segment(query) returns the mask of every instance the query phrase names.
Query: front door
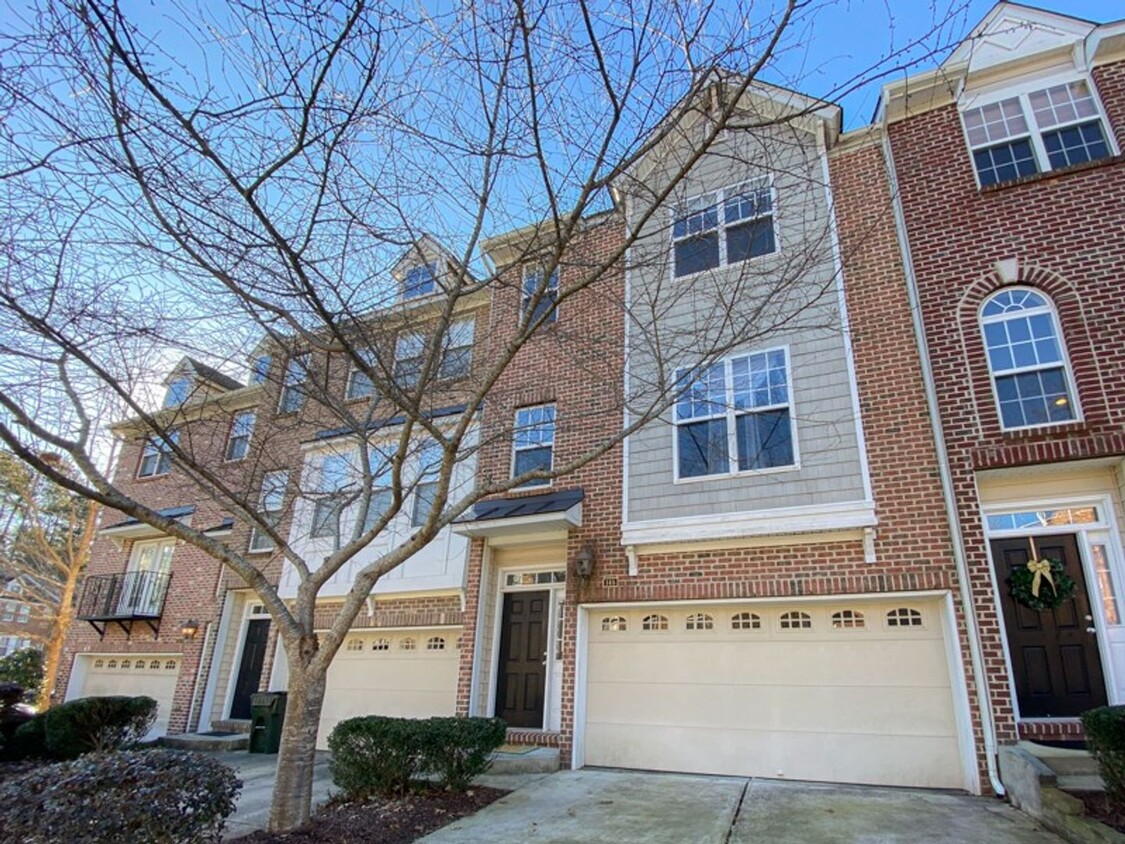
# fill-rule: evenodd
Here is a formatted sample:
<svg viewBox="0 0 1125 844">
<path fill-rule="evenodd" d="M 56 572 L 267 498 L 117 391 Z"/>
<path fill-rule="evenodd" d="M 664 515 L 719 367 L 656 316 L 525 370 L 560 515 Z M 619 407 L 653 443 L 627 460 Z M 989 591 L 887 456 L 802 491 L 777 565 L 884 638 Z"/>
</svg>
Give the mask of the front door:
<svg viewBox="0 0 1125 844">
<path fill-rule="evenodd" d="M 268 641 L 270 620 L 266 619 L 252 619 L 248 622 L 245 641 L 243 648 L 234 689 L 230 714 L 230 719 L 251 719 L 251 695 L 259 691 L 264 658 Z"/>
<path fill-rule="evenodd" d="M 1107 702 L 1102 666 L 1094 629 L 1094 622 L 1077 542 L 1074 534 L 1025 538 L 997 539 L 991 543 L 993 562 L 997 566 L 1006 636 L 1011 657 L 1020 716 L 1026 718 L 1073 717 Z M 1077 584 L 1074 595 L 1054 610 L 1036 611 L 1012 599 L 1007 581 L 1012 571 L 1027 564 L 1032 557 L 1032 543 L 1039 559 L 1057 560 L 1063 563 L 1066 572 Z"/>
<path fill-rule="evenodd" d="M 545 591 L 505 593 L 504 597 L 500 644 L 498 679 L 495 714 L 513 727 L 538 728 L 543 727 L 544 695 L 546 675 L 549 593 Z"/>
</svg>

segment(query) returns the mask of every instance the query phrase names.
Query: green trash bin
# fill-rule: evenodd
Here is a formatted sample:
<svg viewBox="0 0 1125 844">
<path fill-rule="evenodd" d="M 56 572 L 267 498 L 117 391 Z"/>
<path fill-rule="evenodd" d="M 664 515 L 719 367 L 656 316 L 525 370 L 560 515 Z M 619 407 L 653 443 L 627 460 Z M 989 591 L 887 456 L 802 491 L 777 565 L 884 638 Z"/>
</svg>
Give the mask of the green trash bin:
<svg viewBox="0 0 1125 844">
<path fill-rule="evenodd" d="M 275 754 L 279 750 L 286 706 L 287 692 L 267 692 L 251 694 L 251 729 L 249 747 L 249 753 Z"/>
</svg>

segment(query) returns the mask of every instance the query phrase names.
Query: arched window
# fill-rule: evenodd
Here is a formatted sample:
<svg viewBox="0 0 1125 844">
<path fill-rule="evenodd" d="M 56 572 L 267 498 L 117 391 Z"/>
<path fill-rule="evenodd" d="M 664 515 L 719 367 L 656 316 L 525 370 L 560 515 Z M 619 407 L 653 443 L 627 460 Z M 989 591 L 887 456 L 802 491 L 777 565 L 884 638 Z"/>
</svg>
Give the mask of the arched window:
<svg viewBox="0 0 1125 844">
<path fill-rule="evenodd" d="M 1003 428 L 1009 429 L 1030 427 L 1068 421 L 1077 418 L 1074 394 L 1057 319 L 1052 305 L 1044 294 L 1025 288 L 1010 288 L 997 292 L 985 302 L 981 310 L 981 323 L 995 395 Z"/>
<path fill-rule="evenodd" d="M 905 607 L 900 607 L 888 611 L 887 616 L 887 627 L 919 627 L 923 625 L 923 621 L 921 613 L 916 609 Z"/>
<path fill-rule="evenodd" d="M 362 639 L 356 638 L 348 639 L 346 646 L 346 651 L 362 651 L 364 648 L 364 643 Z"/>
<path fill-rule="evenodd" d="M 811 615 L 798 611 L 789 611 L 781 614 L 779 618 L 781 629 L 810 629 L 812 625 Z"/>
<path fill-rule="evenodd" d="M 412 651 L 416 649 L 416 641 L 412 638 L 404 638 L 400 643 L 399 647 L 402 650 Z"/>
<path fill-rule="evenodd" d="M 602 632 L 622 632 L 627 630 L 627 619 L 623 616 L 611 616 L 602 618 L 601 625 Z"/>
<path fill-rule="evenodd" d="M 658 614 L 653 614 L 644 617 L 642 620 L 642 630 L 648 631 L 659 630 L 668 630 L 668 617 Z"/>
<path fill-rule="evenodd" d="M 689 614 L 686 619 L 686 630 L 708 630 L 713 629 L 713 617 L 705 613 Z"/>
<path fill-rule="evenodd" d="M 731 621 L 732 629 L 740 630 L 761 629 L 761 624 L 760 617 L 756 614 L 748 612 L 741 612 L 732 616 Z"/>
<path fill-rule="evenodd" d="M 385 638 L 379 638 L 374 641 L 372 647 L 372 651 L 388 651 L 390 648 L 390 641 Z"/>
<path fill-rule="evenodd" d="M 865 628 L 865 620 L 863 612 L 852 610 L 842 610 L 833 613 L 831 617 L 832 627 L 839 629 Z"/>
<path fill-rule="evenodd" d="M 150 661 L 149 666 L 149 670 L 158 670 L 160 667 L 160 661 L 155 659 Z"/>
<path fill-rule="evenodd" d="M 446 646 L 445 639 L 438 636 L 428 638 L 426 645 L 427 650 L 433 651 L 436 650 L 444 650 Z"/>
</svg>

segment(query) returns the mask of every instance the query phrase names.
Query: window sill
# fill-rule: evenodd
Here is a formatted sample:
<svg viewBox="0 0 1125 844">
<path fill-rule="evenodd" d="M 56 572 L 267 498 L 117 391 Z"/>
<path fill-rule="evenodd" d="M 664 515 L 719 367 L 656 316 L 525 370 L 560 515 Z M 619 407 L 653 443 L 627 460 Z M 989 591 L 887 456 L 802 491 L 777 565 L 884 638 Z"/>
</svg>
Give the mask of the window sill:
<svg viewBox="0 0 1125 844">
<path fill-rule="evenodd" d="M 702 482 L 730 480 L 734 480 L 799 471 L 801 467 L 800 461 L 789 465 L 716 474 L 686 477 L 687 478 L 674 477 L 674 484 L 694 484 Z"/>
<path fill-rule="evenodd" d="M 780 254 L 781 249 L 775 249 L 774 251 L 754 256 L 738 261 L 721 263 L 713 267 L 682 275 L 676 275 L 674 265 L 672 269 L 672 280 L 676 283 L 695 280 L 695 279 L 745 265 L 764 261 Z"/>
<path fill-rule="evenodd" d="M 1006 442 L 1022 442 L 1054 436 L 1086 432 L 1089 428 L 1084 420 L 1079 419 L 1024 428 L 1003 430 L 1002 435 Z"/>
<path fill-rule="evenodd" d="M 1117 155 L 1093 161 L 1026 176 L 979 188 L 981 195 L 988 195 L 1024 185 L 1037 183 L 1118 164 L 1125 163 L 1125 155 Z"/>
</svg>

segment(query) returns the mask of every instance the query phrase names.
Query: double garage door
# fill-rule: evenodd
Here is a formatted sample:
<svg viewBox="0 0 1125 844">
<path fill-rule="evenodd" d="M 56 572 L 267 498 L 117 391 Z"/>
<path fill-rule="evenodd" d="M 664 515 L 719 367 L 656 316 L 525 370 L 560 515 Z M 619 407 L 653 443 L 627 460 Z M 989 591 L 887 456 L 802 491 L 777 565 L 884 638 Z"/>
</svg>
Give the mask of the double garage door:
<svg viewBox="0 0 1125 844">
<path fill-rule="evenodd" d="M 660 606 L 590 611 L 583 751 L 587 765 L 823 781 L 957 788 L 967 787 L 961 762 L 941 601 L 904 600 L 837 604 Z"/>
<path fill-rule="evenodd" d="M 155 699 L 158 705 L 156 722 L 146 738 L 152 739 L 166 734 L 180 668 L 180 657 L 176 655 L 158 654 L 143 655 L 125 654 L 107 654 L 103 655 L 85 655 L 78 657 L 86 662 L 84 679 L 74 697 L 85 697 L 123 695 L 129 696 L 146 695 Z"/>
<path fill-rule="evenodd" d="M 441 629 L 413 630 L 407 632 L 355 633 L 347 639 L 328 670 L 326 693 L 318 734 L 318 746 L 323 749 L 332 730 L 339 721 L 352 717 L 373 714 L 416 718 L 454 714 L 459 654 L 458 630 Z"/>
</svg>

